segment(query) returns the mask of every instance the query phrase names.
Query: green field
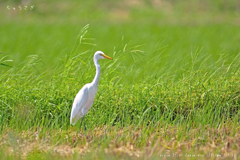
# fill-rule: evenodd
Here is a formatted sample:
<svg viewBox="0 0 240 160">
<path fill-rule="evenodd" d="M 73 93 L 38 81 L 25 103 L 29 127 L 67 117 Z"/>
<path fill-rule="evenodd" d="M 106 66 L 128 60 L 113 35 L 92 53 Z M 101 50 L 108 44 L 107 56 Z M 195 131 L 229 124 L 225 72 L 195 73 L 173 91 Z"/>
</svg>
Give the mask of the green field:
<svg viewBox="0 0 240 160">
<path fill-rule="evenodd" d="M 114 2 L 109 0 L 104 1 L 94 0 L 88 2 L 72 0 L 68 1 L 35 1 L 5 0 L 0 3 L 0 133 L 0 159 L 132 159 L 228 159 L 239 158 L 240 142 L 240 43 L 240 3 L 236 0 L 223 1 L 217 0 L 210 2 L 206 0 L 166 1 L 135 0 Z M 86 132 L 79 122 L 74 126 L 70 126 L 70 114 L 73 101 L 75 96 L 84 84 L 91 82 L 95 74 L 95 67 L 93 63 L 93 55 L 98 49 L 114 59 L 113 61 L 105 60 L 100 60 L 101 70 L 100 82 L 94 104 L 86 116 Z"/>
</svg>

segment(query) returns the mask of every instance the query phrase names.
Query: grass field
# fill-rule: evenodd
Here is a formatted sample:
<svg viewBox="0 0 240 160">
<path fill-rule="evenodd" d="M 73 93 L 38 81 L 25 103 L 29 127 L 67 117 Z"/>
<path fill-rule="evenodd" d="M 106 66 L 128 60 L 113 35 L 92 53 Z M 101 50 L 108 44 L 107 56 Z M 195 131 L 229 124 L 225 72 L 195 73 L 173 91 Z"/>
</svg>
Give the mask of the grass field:
<svg viewBox="0 0 240 160">
<path fill-rule="evenodd" d="M 238 159 L 240 147 L 240 33 L 240 3 L 236 0 L 222 1 L 214 0 L 210 2 L 206 0 L 200 1 L 161 1 L 135 0 L 116 2 L 95 0 L 87 2 L 72 1 L 23 1 L 14 0 L 0 2 L 0 103 L 0 159 L 132 159 Z M 95 69 L 92 58 L 96 50 L 101 50 L 115 60 L 101 60 L 101 75 L 97 94 L 93 105 L 86 117 L 86 131 L 81 127 L 79 122 L 74 126 L 70 125 L 70 113 L 74 97 L 84 84 L 91 82 L 95 74 Z"/>
</svg>

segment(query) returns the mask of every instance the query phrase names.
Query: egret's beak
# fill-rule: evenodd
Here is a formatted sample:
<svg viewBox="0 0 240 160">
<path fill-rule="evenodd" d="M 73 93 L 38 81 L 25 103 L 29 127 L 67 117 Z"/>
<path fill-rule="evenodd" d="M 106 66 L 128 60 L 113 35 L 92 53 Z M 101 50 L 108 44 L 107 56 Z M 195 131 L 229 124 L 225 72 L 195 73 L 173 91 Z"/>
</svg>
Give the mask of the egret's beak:
<svg viewBox="0 0 240 160">
<path fill-rule="evenodd" d="M 102 54 L 102 56 L 108 59 L 113 60 L 112 58 L 104 54 Z"/>
</svg>

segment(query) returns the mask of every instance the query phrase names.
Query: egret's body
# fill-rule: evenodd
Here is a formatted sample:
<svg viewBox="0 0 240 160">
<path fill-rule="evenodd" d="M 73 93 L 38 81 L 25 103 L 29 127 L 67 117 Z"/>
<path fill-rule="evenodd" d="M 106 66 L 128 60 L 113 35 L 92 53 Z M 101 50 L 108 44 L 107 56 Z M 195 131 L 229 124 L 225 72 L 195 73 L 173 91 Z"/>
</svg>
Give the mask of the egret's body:
<svg viewBox="0 0 240 160">
<path fill-rule="evenodd" d="M 73 104 L 71 112 L 70 123 L 73 125 L 75 125 L 80 118 L 83 117 L 84 125 L 84 129 L 86 130 L 84 118 L 87 112 L 88 112 L 92 105 L 94 100 L 95 94 L 96 94 L 99 81 L 100 73 L 100 66 L 98 60 L 101 59 L 106 59 L 104 58 L 112 59 L 104 54 L 103 52 L 99 51 L 97 51 L 94 55 L 93 59 L 96 67 L 96 74 L 92 82 L 85 85 L 82 88 L 78 93 L 75 98 Z"/>
</svg>

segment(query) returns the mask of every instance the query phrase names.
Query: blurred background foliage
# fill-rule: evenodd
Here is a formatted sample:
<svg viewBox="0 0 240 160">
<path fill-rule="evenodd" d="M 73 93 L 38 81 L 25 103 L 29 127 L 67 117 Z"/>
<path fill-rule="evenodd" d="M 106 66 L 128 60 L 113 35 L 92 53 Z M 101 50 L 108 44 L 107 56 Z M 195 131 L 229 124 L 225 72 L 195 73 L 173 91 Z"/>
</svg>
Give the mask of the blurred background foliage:
<svg viewBox="0 0 240 160">
<path fill-rule="evenodd" d="M 205 0 L 193 0 L 195 1 L 187 0 L 183 1 L 179 0 L 125 0 L 121 1 L 103 0 L 81 1 L 72 0 L 66 1 L 44 1 L 37 0 L 33 1 L 29 0 L 3 0 L 1 3 L 1 12 L 6 13 L 0 17 L 2 18 L 10 20 L 9 18 L 16 18 L 20 21 L 31 21 L 22 15 L 26 14 L 29 16 L 35 15 L 42 24 L 43 19 L 45 23 L 75 23 L 73 24 L 96 22 L 110 23 L 129 22 L 136 22 L 147 23 L 151 22 L 156 24 L 167 23 L 177 24 L 176 23 L 184 24 L 188 23 L 192 24 L 199 23 L 218 23 L 225 22 L 239 24 L 240 1 L 236 0 L 211 0 L 213 1 Z M 19 12 L 17 9 L 6 12 L 7 6 L 13 7 L 24 6 L 28 6 L 29 9 L 33 4 L 34 6 L 33 12 Z"/>
<path fill-rule="evenodd" d="M 0 47 L 1 57 L 7 55 L 7 58 L 14 61 L 7 64 L 15 66 L 25 64 L 29 56 L 34 55 L 36 62 L 36 67 L 40 73 L 48 70 L 50 76 L 57 66 L 62 66 L 67 55 L 71 54 L 80 29 L 87 24 L 90 24 L 89 32 L 86 35 L 84 41 L 75 55 L 87 51 L 86 54 L 81 55 L 82 60 L 89 60 L 89 54 L 93 54 L 97 50 L 101 50 L 109 55 L 118 57 L 124 50 L 129 53 L 133 50 L 141 50 L 145 58 L 139 54 L 127 54 L 131 57 L 120 57 L 122 65 L 122 73 L 126 72 L 133 63 L 145 74 L 153 74 L 148 71 L 150 70 L 154 71 L 174 63 L 173 67 L 185 69 L 189 67 L 184 60 L 192 60 L 192 54 L 198 54 L 200 58 L 211 56 L 206 61 L 206 66 L 215 62 L 221 58 L 223 54 L 227 54 L 227 62 L 231 63 L 232 59 L 239 53 L 240 47 L 238 43 L 240 39 L 239 27 L 240 23 L 240 1 L 236 0 L 193 0 L 126 0 L 121 1 L 105 0 L 78 1 L 76 0 L 63 1 L 51 0 L 53 1 L 39 0 L 2 0 L 0 3 Z M 5 65 L 1 70 L 6 70 L 8 69 Z M 139 48 L 133 48 L 140 44 Z"/>
</svg>

